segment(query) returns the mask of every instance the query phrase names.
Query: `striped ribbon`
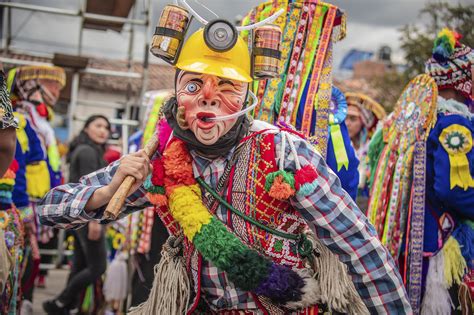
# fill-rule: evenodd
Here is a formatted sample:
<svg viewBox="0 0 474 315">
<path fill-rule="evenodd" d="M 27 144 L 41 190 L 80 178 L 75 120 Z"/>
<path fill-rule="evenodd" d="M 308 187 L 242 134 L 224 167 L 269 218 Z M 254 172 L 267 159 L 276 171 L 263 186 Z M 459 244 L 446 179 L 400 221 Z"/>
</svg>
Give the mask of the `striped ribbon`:
<svg viewBox="0 0 474 315">
<path fill-rule="evenodd" d="M 425 205 L 425 178 L 426 156 L 426 143 L 423 141 L 419 141 L 415 143 L 414 156 L 413 193 L 412 197 L 413 201 L 411 206 L 412 208 L 410 239 L 409 265 L 410 275 L 409 273 L 408 293 L 410 301 L 414 314 L 418 314 L 420 310 L 420 306 L 422 279 L 423 245 L 424 219 Z"/>
<path fill-rule="evenodd" d="M 308 62 L 304 63 L 303 73 L 302 78 L 303 78 L 302 82 L 304 83 L 303 87 L 306 83 L 311 72 L 317 49 L 323 25 L 325 14 L 327 13 L 328 7 L 324 5 L 318 4 L 316 8 L 312 21 L 309 33 L 306 49 L 304 55 L 310 57 L 307 58 Z M 304 88 L 299 90 L 298 98 L 296 104 L 300 105 L 301 99 L 303 95 Z M 294 111 L 292 115 L 292 124 L 295 124 L 298 111 Z"/>
<path fill-rule="evenodd" d="M 289 62 L 289 57 L 295 36 L 297 23 L 301 13 L 301 6 L 297 5 L 290 5 L 290 14 L 284 30 L 283 39 L 281 46 L 282 53 L 281 58 L 282 66 L 281 64 L 282 73 L 280 77 L 269 80 L 267 86 L 260 110 L 255 112 L 259 114 L 254 118 L 273 123 L 273 112 L 275 109 L 279 112 L 279 105 L 278 101 L 279 87 L 282 82 L 285 82 L 286 72 Z"/>
<path fill-rule="evenodd" d="M 333 61 L 332 56 L 332 42 L 330 42 L 327 52 L 326 60 L 322 72 L 318 94 L 317 111 L 317 118 L 315 132 L 315 139 L 317 139 L 317 147 L 324 158 L 326 157 L 328 142 L 328 136 L 329 119 L 331 112 L 330 107 L 330 103 L 332 87 L 332 65 Z M 308 136 L 310 131 L 308 128 Z M 302 124 L 304 126 L 304 119 Z M 308 121 L 311 122 L 311 119 Z"/>
<path fill-rule="evenodd" d="M 321 88 L 329 92 L 329 98 L 326 99 L 319 96 L 318 114 L 314 138 L 317 142 L 317 146 L 321 154 L 326 155 L 328 130 L 329 108 L 331 85 L 331 73 L 332 55 L 331 38 L 332 30 L 337 10 L 335 6 L 329 6 L 326 18 L 320 39 L 320 41 L 313 67 L 313 72 L 303 113 L 301 132 L 308 137 L 310 134 L 311 123 L 314 106 L 314 101 L 319 87 L 321 93 Z M 324 86 L 319 84 L 324 71 L 326 82 L 330 87 Z"/>
<path fill-rule="evenodd" d="M 309 14 L 310 9 L 307 4 L 303 4 L 303 11 L 298 26 L 292 53 L 291 55 L 287 78 L 283 92 L 282 102 L 278 119 L 282 120 L 286 123 L 289 123 L 289 119 L 288 114 L 290 98 L 291 92 L 293 87 L 298 64 L 300 58 L 302 53 L 305 32 L 308 24 Z"/>
<path fill-rule="evenodd" d="M 296 125 L 296 117 L 297 109 L 299 105 L 298 101 L 298 97 L 303 90 L 306 82 L 303 78 L 304 71 L 308 64 L 311 65 L 314 57 L 310 55 L 312 51 L 309 49 L 314 43 L 318 41 L 319 35 L 317 38 L 315 35 L 313 25 L 316 23 L 313 23 L 313 17 L 316 11 L 316 5 L 312 4 L 311 3 L 306 36 L 306 41 L 305 46 L 297 65 L 296 72 L 294 78 L 294 83 L 292 89 L 290 93 L 290 98 L 288 106 L 288 111 L 290 116 L 295 118 L 290 120 L 291 125 Z"/>
</svg>

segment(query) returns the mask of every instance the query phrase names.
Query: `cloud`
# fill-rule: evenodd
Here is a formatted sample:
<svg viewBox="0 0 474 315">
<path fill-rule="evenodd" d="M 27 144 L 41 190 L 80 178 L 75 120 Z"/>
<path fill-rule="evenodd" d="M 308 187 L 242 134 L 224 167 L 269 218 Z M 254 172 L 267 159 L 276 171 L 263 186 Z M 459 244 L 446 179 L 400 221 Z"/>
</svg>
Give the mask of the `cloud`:
<svg viewBox="0 0 474 315">
<path fill-rule="evenodd" d="M 26 51 L 51 54 L 57 52 L 76 54 L 78 49 L 80 18 L 14 9 L 12 13 L 12 32 L 13 36 L 12 47 Z M 126 59 L 130 33 L 127 25 L 122 32 L 86 30 L 83 33 L 83 54 L 93 56 Z M 256 0 L 199 0 L 222 18 L 234 20 L 237 15 L 242 15 L 262 1 Z M 134 59 L 143 59 L 144 53 L 144 43 L 150 41 L 154 27 L 164 6 L 174 2 L 162 0 L 158 1 L 152 0 L 150 34 L 145 34 L 145 26 L 135 26 L 134 43 L 134 49 L 133 53 Z M 64 9 L 79 10 L 77 1 L 51 0 L 23 0 L 18 2 Z M 207 18 L 214 18 L 211 14 L 192 0 L 187 0 L 197 11 Z M 138 12 L 143 12 L 144 1 L 137 1 L 138 7 Z M 199 27 L 198 23 L 193 23 L 193 31 Z M 143 14 L 138 17 L 143 19 Z"/>
<path fill-rule="evenodd" d="M 419 12 L 429 0 L 332 0 L 331 3 L 338 6 L 347 13 L 347 38 L 334 46 L 334 54 L 335 66 L 338 66 L 344 54 L 352 48 L 356 48 L 377 51 L 381 45 L 389 45 L 393 51 L 395 61 L 402 61 L 403 57 L 399 45 L 399 36 L 398 29 L 405 24 L 417 22 Z M 62 52 L 73 54 L 77 53 L 80 24 L 79 18 L 54 15 L 43 13 L 33 13 L 22 10 L 13 10 L 13 47 L 29 51 L 38 51 L 47 53 Z M 129 34 L 127 26 L 122 33 L 85 30 L 83 34 L 83 54 L 94 56 L 125 59 L 127 55 Z M 221 17 L 232 20 L 238 15 L 242 15 L 264 0 L 199 0 Z M 145 27 L 135 26 L 133 59 L 141 60 L 144 55 L 144 43 L 150 41 L 152 34 L 145 34 Z M 18 2 L 69 9 L 78 9 L 77 1 L 51 0 L 23 0 Z M 165 4 L 174 2 L 170 0 L 152 0 L 151 24 L 153 29 Z M 206 18 L 214 18 L 211 14 L 193 0 L 187 0 L 191 5 Z M 139 6 L 137 11 L 142 13 L 144 0 L 136 2 Z M 192 30 L 197 29 L 199 23 L 194 23 Z M 468 3 L 473 0 L 461 0 L 460 3 Z"/>
</svg>

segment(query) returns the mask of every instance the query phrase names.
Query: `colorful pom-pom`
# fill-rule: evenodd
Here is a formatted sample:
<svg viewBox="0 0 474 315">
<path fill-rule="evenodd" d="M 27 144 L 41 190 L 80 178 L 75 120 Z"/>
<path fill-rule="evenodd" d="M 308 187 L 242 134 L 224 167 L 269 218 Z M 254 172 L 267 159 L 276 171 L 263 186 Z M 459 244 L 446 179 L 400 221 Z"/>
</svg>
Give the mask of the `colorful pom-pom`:
<svg viewBox="0 0 474 315">
<path fill-rule="evenodd" d="M 295 187 L 297 191 L 297 195 L 303 196 L 307 196 L 313 193 L 317 186 L 317 180 L 316 182 L 318 176 L 316 170 L 309 164 L 296 171 L 295 178 Z"/>
<path fill-rule="evenodd" d="M 172 129 L 167 122 L 166 119 L 161 119 L 158 123 L 157 130 L 158 128 L 159 140 L 159 149 L 158 147 L 159 152 L 163 153 L 170 137 L 172 132 Z"/>
<path fill-rule="evenodd" d="M 436 61 L 440 62 L 444 62 L 449 59 L 454 51 L 456 43 L 456 34 L 451 30 L 447 28 L 443 28 L 438 34 L 437 38 L 435 39 L 433 51 L 433 57 Z"/>
<path fill-rule="evenodd" d="M 163 194 L 147 193 L 147 197 L 152 204 L 161 207 L 167 205 L 167 199 L 166 195 Z"/>
<path fill-rule="evenodd" d="M 157 158 L 152 161 L 153 170 L 151 179 L 151 183 L 155 186 L 164 186 L 164 168 L 162 159 Z"/>
<path fill-rule="evenodd" d="M 10 165 L 9 168 L 11 170 L 15 173 L 19 170 L 19 165 L 16 159 L 13 159 L 13 160 Z"/>
<path fill-rule="evenodd" d="M 269 173 L 266 177 L 265 188 L 269 195 L 275 199 L 284 200 L 294 196 L 295 192 L 295 179 L 293 174 L 289 172 L 282 170 L 278 170 L 280 171 Z"/>
<path fill-rule="evenodd" d="M 273 184 L 275 179 L 279 176 L 281 176 L 283 181 L 284 182 L 288 183 L 291 187 L 293 190 L 295 187 L 295 179 L 293 174 L 289 172 L 282 170 L 281 170 L 267 174 L 266 178 L 265 189 L 268 192 Z"/>
<path fill-rule="evenodd" d="M 317 178 L 318 176 L 316 171 L 313 166 L 312 166 L 308 164 L 304 166 L 300 169 L 296 171 L 294 178 L 295 178 L 295 187 L 298 191 L 300 188 L 300 186 L 305 184 L 314 182 Z"/>
</svg>

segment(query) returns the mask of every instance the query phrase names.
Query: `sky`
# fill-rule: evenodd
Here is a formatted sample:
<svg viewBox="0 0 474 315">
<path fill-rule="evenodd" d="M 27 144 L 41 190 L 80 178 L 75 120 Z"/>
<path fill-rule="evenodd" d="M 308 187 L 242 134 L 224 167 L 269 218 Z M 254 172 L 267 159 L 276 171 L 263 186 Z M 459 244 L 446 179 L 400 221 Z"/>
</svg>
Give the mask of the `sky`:
<svg viewBox="0 0 474 315">
<path fill-rule="evenodd" d="M 387 45 L 392 48 L 394 62 L 403 63 L 403 55 L 399 48 L 400 27 L 408 23 L 418 23 L 420 9 L 431 0 L 328 0 L 328 2 L 338 6 L 347 13 L 347 37 L 342 41 L 336 44 L 334 48 L 334 62 L 336 68 L 343 57 L 350 49 L 354 48 L 377 51 L 380 46 Z M 52 54 L 56 52 L 75 54 L 79 37 L 80 19 L 75 17 L 68 17 L 43 13 L 36 13 L 20 10 L 14 10 L 12 16 L 12 32 L 14 37 L 12 47 L 26 51 Z M 83 34 L 83 53 L 87 55 L 120 59 L 126 59 L 130 32 L 124 31 L 122 33 L 87 30 Z M 234 20 L 238 15 L 242 15 L 263 0 L 198 0 L 203 4 L 211 9 L 218 15 L 223 18 Z M 78 9 L 82 0 L 12 0 L 12 2 L 27 3 L 67 9 Z M 133 58 L 138 60 L 143 59 L 145 42 L 150 40 L 152 34 L 145 34 L 145 28 L 141 26 L 135 26 Z M 152 0 L 151 24 L 154 26 L 164 5 L 173 0 Z M 209 18 L 213 16 L 193 0 L 187 0 L 198 12 Z M 135 0 L 138 4 L 138 18 L 146 0 Z M 473 0 L 449 0 L 453 2 L 467 3 Z"/>
</svg>

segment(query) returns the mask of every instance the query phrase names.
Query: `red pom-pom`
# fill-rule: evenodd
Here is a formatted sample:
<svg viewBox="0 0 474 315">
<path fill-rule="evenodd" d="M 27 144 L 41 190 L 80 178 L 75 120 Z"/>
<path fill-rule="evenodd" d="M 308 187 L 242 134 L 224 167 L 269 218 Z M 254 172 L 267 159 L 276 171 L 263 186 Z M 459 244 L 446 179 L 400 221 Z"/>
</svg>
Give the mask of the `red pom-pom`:
<svg viewBox="0 0 474 315">
<path fill-rule="evenodd" d="M 9 168 L 11 170 L 15 173 L 19 170 L 19 165 L 16 159 L 13 159 L 13 160 L 10 165 Z"/>
<path fill-rule="evenodd" d="M 158 158 L 152 161 L 153 171 L 151 179 L 152 184 L 155 186 L 164 186 L 164 173 L 165 175 L 163 161 L 159 158 Z"/>
<path fill-rule="evenodd" d="M 38 105 L 37 104 L 36 109 L 38 113 L 41 117 L 48 117 L 48 112 L 47 105 L 43 103 L 42 103 Z"/>
<path fill-rule="evenodd" d="M 299 170 L 297 170 L 294 177 L 295 179 L 295 186 L 296 190 L 299 190 L 300 186 L 304 184 L 311 183 L 319 176 L 314 168 L 314 167 L 309 164 L 304 166 Z"/>
</svg>

